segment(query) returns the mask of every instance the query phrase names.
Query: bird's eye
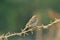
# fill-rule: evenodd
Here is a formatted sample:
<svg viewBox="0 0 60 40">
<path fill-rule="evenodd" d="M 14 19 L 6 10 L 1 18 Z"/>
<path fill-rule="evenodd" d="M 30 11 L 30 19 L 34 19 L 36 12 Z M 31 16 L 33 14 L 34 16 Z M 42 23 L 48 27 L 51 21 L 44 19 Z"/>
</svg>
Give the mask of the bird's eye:
<svg viewBox="0 0 60 40">
<path fill-rule="evenodd" d="M 29 26 L 28 24 L 27 26 Z"/>
</svg>

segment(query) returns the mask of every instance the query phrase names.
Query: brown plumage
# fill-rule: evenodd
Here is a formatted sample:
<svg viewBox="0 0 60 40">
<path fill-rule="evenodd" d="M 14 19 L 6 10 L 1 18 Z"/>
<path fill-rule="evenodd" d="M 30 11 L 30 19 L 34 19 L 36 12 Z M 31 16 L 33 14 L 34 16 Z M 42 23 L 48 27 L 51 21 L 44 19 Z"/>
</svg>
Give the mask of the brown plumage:
<svg viewBox="0 0 60 40">
<path fill-rule="evenodd" d="M 26 25 L 27 26 L 23 29 L 26 30 L 28 28 L 37 26 L 38 21 L 38 17 L 35 15 L 33 15 L 31 19 L 30 19 Z"/>
</svg>

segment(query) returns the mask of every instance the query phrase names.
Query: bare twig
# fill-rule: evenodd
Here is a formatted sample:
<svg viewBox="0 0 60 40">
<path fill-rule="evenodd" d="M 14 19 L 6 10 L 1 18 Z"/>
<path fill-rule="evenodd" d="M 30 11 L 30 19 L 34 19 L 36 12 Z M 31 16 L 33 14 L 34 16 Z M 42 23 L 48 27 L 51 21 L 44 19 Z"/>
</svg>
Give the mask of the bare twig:
<svg viewBox="0 0 60 40">
<path fill-rule="evenodd" d="M 7 40 L 8 40 L 8 37 L 15 36 L 17 35 L 20 36 L 23 34 L 25 34 L 25 35 L 29 33 L 27 32 L 33 32 L 35 30 L 40 30 L 42 28 L 47 28 L 51 26 L 56 23 L 60 22 L 60 19 L 55 19 L 55 21 L 50 23 L 51 24 L 49 24 L 45 26 L 44 25 L 40 26 L 33 27 L 28 29 L 29 30 L 24 30 L 23 32 L 23 30 L 19 33 L 15 33 L 11 34 L 9 31 L 8 33 L 4 35 L 4 34 L 0 36 L 0 40 L 4 39 L 3 38 Z"/>
<path fill-rule="evenodd" d="M 51 26 L 56 23 L 60 22 L 60 19 L 56 19 L 55 17 L 55 21 L 50 23 L 51 24 L 45 25 L 47 26 L 41 25 L 44 27 L 42 28 L 47 28 Z"/>
</svg>

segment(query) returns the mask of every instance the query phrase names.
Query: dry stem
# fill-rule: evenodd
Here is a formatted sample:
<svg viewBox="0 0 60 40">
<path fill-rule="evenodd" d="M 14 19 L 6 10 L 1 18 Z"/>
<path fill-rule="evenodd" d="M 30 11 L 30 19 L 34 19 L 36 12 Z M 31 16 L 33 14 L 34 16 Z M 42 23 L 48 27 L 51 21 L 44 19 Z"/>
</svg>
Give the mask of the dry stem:
<svg viewBox="0 0 60 40">
<path fill-rule="evenodd" d="M 55 19 L 55 21 L 50 23 L 50 24 L 48 24 L 48 25 L 44 26 L 45 25 L 37 26 L 35 28 L 30 28 L 31 29 L 25 30 L 24 29 L 20 33 L 13 33 L 12 35 L 11 33 L 8 32 L 7 34 L 4 35 L 4 34 L 0 36 L 0 40 L 2 40 L 4 38 L 4 39 L 8 40 L 8 37 L 11 37 L 11 36 L 16 36 L 16 35 L 21 36 L 23 33 L 24 35 L 27 34 L 27 32 L 33 32 L 34 30 L 40 30 L 41 28 L 47 28 L 53 25 L 53 24 L 60 22 L 60 19 Z M 24 31 L 23 31 L 24 30 Z"/>
</svg>

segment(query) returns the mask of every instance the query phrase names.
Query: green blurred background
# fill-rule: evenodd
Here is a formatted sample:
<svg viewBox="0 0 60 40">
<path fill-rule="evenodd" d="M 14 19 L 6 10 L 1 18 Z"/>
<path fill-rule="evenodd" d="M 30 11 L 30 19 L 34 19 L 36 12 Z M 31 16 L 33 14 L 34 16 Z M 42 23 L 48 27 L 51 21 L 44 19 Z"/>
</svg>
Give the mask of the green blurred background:
<svg viewBox="0 0 60 40">
<path fill-rule="evenodd" d="M 33 15 L 33 12 L 35 12 L 37 9 L 39 12 L 42 12 L 38 14 L 41 14 L 42 15 L 42 23 L 45 24 L 45 25 L 49 23 L 50 19 L 46 11 L 47 8 L 50 8 L 56 11 L 56 12 L 60 12 L 60 0 L 0 0 L 0 34 L 7 33 L 7 32 L 12 32 L 13 33 L 13 32 L 20 32 L 21 31 L 21 28 L 24 28 L 25 27 L 25 25 L 31 17 Z M 30 39 L 30 40 L 34 40 L 31 38 L 32 35 L 28 37 L 26 37 L 27 39 L 25 39 L 26 40 Z M 16 38 L 13 39 L 13 38 L 9 40 L 17 40 Z M 21 38 L 19 39 L 18 40 L 20 40 L 21 39 L 21 40 L 23 40 L 23 38 L 22 39 Z M 30 37 L 30 38 L 29 38 Z"/>
</svg>

